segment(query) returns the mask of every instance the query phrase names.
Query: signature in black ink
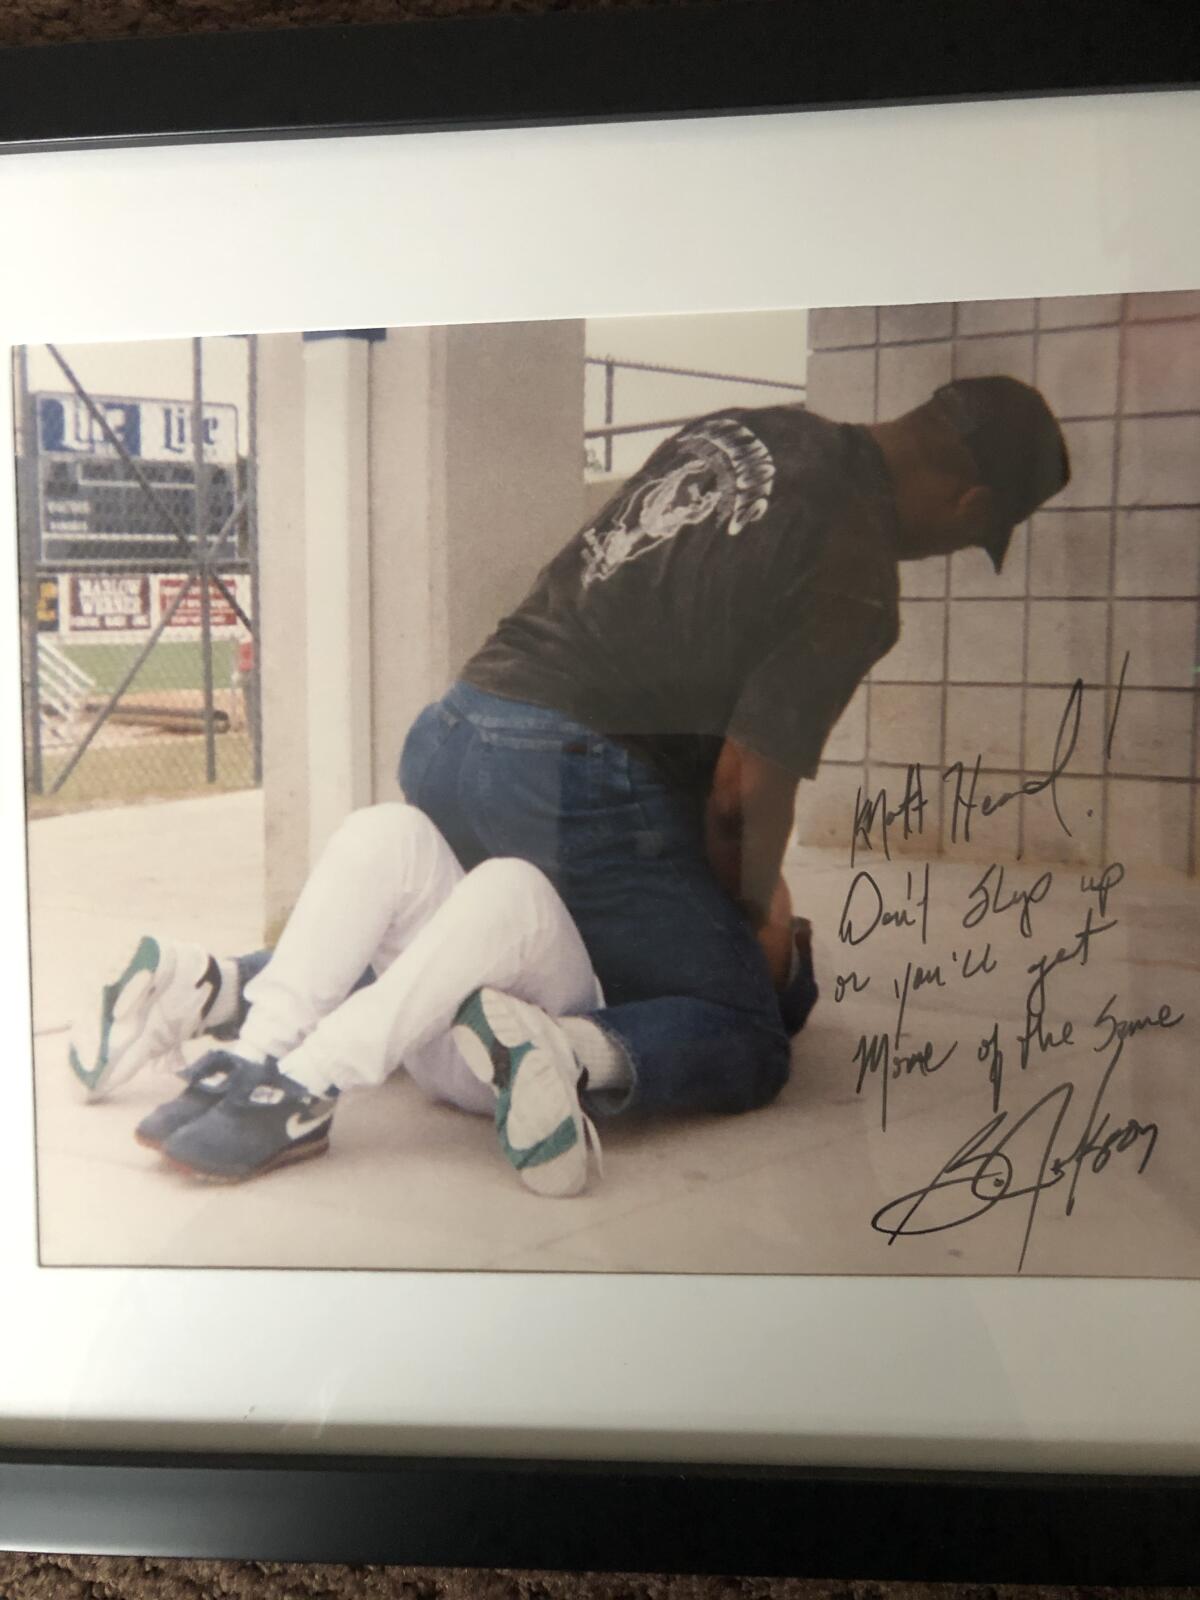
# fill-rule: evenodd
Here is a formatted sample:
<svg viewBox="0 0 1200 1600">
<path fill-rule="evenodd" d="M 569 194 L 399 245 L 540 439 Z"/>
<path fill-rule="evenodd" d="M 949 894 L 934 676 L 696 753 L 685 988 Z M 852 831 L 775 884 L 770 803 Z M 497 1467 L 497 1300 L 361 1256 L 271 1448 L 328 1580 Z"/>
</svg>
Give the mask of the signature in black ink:
<svg viewBox="0 0 1200 1600">
<path fill-rule="evenodd" d="M 1077 1090 L 1067 1081 L 1046 1093 L 1014 1123 L 1007 1112 L 998 1112 L 954 1152 L 927 1184 L 886 1204 L 872 1217 L 871 1226 L 888 1237 L 889 1246 L 900 1238 L 940 1232 L 963 1226 L 1005 1203 L 1028 1200 L 1017 1271 L 1023 1270 L 1041 1197 L 1046 1192 L 1065 1183 L 1064 1214 L 1074 1213 L 1077 1190 L 1084 1169 L 1101 1174 L 1115 1155 L 1143 1147 L 1136 1174 L 1143 1174 L 1154 1152 L 1159 1130 L 1155 1123 L 1140 1123 L 1135 1117 L 1110 1129 L 1110 1115 L 1102 1110 L 1103 1100 L 1123 1047 L 1123 1039 L 1107 1065 L 1083 1129 L 1073 1148 L 1066 1155 L 1054 1155 L 1062 1127 Z M 1180 1019 L 1157 1025 L 1173 1026 Z"/>
</svg>

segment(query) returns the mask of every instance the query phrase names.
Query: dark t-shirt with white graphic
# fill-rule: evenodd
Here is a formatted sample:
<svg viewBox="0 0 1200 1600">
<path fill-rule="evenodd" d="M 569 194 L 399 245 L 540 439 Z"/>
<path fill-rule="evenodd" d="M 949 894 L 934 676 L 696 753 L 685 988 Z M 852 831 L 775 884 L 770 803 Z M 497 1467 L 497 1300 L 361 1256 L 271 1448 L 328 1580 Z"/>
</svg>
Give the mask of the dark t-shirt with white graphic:
<svg viewBox="0 0 1200 1600">
<path fill-rule="evenodd" d="M 813 776 L 828 735 L 863 676 L 898 638 L 898 586 L 894 503 L 882 456 L 865 429 L 824 419 L 793 406 L 729 410 L 693 421 L 656 449 L 642 468 L 540 573 L 530 593 L 464 668 L 465 681 L 500 696 L 550 707 L 626 744 L 685 787 L 707 788 L 723 739 L 729 737 L 801 776 Z"/>
</svg>

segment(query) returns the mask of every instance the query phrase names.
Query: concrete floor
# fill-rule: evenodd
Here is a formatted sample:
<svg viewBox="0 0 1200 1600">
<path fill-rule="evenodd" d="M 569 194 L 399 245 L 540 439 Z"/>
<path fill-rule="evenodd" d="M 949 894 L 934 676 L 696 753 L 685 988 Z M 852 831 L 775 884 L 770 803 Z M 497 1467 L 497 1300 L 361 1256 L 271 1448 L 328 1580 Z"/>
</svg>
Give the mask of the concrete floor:
<svg viewBox="0 0 1200 1600">
<path fill-rule="evenodd" d="M 231 952 L 256 945 L 262 921 L 261 796 L 247 793 L 43 820 L 31 826 L 40 1226 L 42 1263 L 674 1272 L 1000 1274 L 1025 1274 L 1200 1276 L 1200 1195 L 1194 1162 L 1200 1103 L 1192 1009 L 1200 950 L 1200 890 L 1193 882 L 1128 878 L 1111 892 L 1106 916 L 1119 924 L 1093 940 L 1087 963 L 1066 962 L 1048 979 L 1047 1029 L 1073 1018 L 1074 1040 L 1018 1066 L 1030 962 L 1075 948 L 1085 909 L 1078 870 L 1059 866 L 1023 937 L 1019 905 L 962 929 L 981 863 L 933 862 L 926 943 L 912 927 L 882 924 L 852 949 L 836 937 L 852 874 L 841 855 L 800 849 L 788 863 L 798 902 L 814 920 L 823 997 L 795 1049 L 792 1081 L 774 1106 L 745 1117 L 606 1127 L 604 1177 L 583 1197 L 555 1203 L 525 1193 L 498 1154 L 489 1122 L 429 1104 L 400 1072 L 381 1091 L 345 1097 L 328 1156 L 231 1189 L 202 1185 L 169 1171 L 130 1138 L 137 1120 L 175 1090 L 170 1078 L 144 1076 L 105 1104 L 86 1104 L 65 1063 L 69 1024 L 145 931 L 159 931 Z M 972 1221 L 891 1240 L 870 1223 L 886 1203 L 921 1190 L 994 1114 L 980 1043 L 996 1024 L 1006 1056 L 1000 1108 L 1008 1120 L 977 1148 L 989 1152 L 1047 1093 L 1070 1082 L 1023 1124 L 1000 1154 L 927 1198 L 908 1226 Z M 1129 1038 L 1106 1088 L 1068 1216 L 1069 1175 L 1036 1195 L 1030 1186 L 1078 1148 L 1111 1051 L 1095 1049 L 1111 1030 L 1093 1025 L 1110 995 L 1120 1018 L 1186 1014 L 1177 1027 L 1144 1029 Z M 942 972 L 907 1000 L 900 1070 L 888 1078 L 887 1131 L 882 1128 L 883 1075 L 876 1070 L 859 1086 L 858 1039 L 896 1028 L 894 985 L 911 961 Z M 921 862 L 868 863 L 890 909 L 904 904 L 909 872 L 919 898 Z M 996 970 L 962 979 L 968 945 L 976 962 L 989 939 Z M 856 935 L 866 924 L 871 888 L 861 882 L 850 914 Z M 835 977 L 853 970 L 870 986 L 837 1002 Z M 1041 867 L 1009 867 L 1005 893 L 1032 885 Z M 957 1038 L 957 1049 L 936 1074 L 912 1058 L 930 1042 L 934 1064 Z M 1004 1182 L 1017 1193 L 987 1209 L 978 1200 Z M 1150 1162 L 1137 1172 L 1152 1138 L 1129 1123 L 1159 1126 Z"/>
</svg>

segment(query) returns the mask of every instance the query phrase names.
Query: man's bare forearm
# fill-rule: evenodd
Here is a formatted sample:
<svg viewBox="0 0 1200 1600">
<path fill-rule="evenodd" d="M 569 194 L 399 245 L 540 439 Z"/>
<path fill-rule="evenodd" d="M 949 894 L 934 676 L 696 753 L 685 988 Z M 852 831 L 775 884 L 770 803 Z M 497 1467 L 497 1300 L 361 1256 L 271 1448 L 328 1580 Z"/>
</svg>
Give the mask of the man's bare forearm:
<svg viewBox="0 0 1200 1600">
<path fill-rule="evenodd" d="M 759 928 L 768 923 L 772 900 L 777 890 L 784 855 L 793 820 L 795 785 L 785 774 L 764 771 L 763 766 L 730 757 L 721 764 L 708 804 L 706 819 L 706 842 L 709 864 L 724 888 L 745 910 L 754 927 Z"/>
<path fill-rule="evenodd" d="M 793 817 L 793 806 L 774 795 L 761 794 L 748 796 L 742 820 L 740 873 L 741 881 L 739 899 L 747 908 L 755 928 L 763 927 L 770 919 L 770 910 L 779 880 Z"/>
<path fill-rule="evenodd" d="M 709 865 L 720 884 L 733 900 L 741 900 L 742 866 L 741 835 L 742 831 L 740 814 L 727 812 L 718 808 L 710 796 L 706 817 L 706 853 Z"/>
</svg>

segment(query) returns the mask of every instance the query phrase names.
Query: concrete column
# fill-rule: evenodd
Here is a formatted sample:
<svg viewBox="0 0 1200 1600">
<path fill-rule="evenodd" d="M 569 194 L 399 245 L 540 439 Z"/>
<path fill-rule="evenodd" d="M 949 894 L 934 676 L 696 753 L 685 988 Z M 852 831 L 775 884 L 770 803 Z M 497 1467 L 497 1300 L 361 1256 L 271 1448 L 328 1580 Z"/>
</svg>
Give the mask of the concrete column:
<svg viewBox="0 0 1200 1600">
<path fill-rule="evenodd" d="M 371 350 L 371 551 L 374 796 L 394 799 L 396 763 L 405 733 L 421 706 L 440 694 L 501 617 L 520 601 L 539 569 L 580 525 L 583 515 L 583 323 L 544 323 L 394 330 Z"/>
<path fill-rule="evenodd" d="M 337 822 L 353 807 L 397 796 L 396 766 L 405 733 L 421 707 L 440 694 L 501 616 L 520 600 L 538 570 L 580 524 L 583 514 L 583 325 L 572 323 L 395 330 L 380 342 L 272 336 L 260 342 L 260 498 L 262 585 L 267 938 L 276 939 L 305 879 L 311 860 Z"/>
<path fill-rule="evenodd" d="M 304 493 L 304 358 L 299 334 L 260 336 L 258 391 L 260 594 L 256 644 L 262 698 L 265 873 L 264 939 L 274 941 L 304 879 L 308 855 L 308 746 L 306 720 L 300 709 L 305 705 L 308 659 L 306 635 Z"/>
<path fill-rule="evenodd" d="M 371 519 L 375 625 L 372 631 L 376 799 L 396 798 L 396 766 L 404 733 L 422 706 L 442 692 L 450 677 L 449 595 L 446 526 L 444 373 L 446 329 L 395 329 L 372 353 Z"/>
<path fill-rule="evenodd" d="M 369 521 L 369 344 L 355 337 L 334 337 L 304 343 L 304 449 L 306 627 L 309 662 L 305 702 L 308 729 L 309 861 L 313 860 L 346 813 L 369 802 L 372 794 L 371 711 L 371 587 Z"/>
</svg>

